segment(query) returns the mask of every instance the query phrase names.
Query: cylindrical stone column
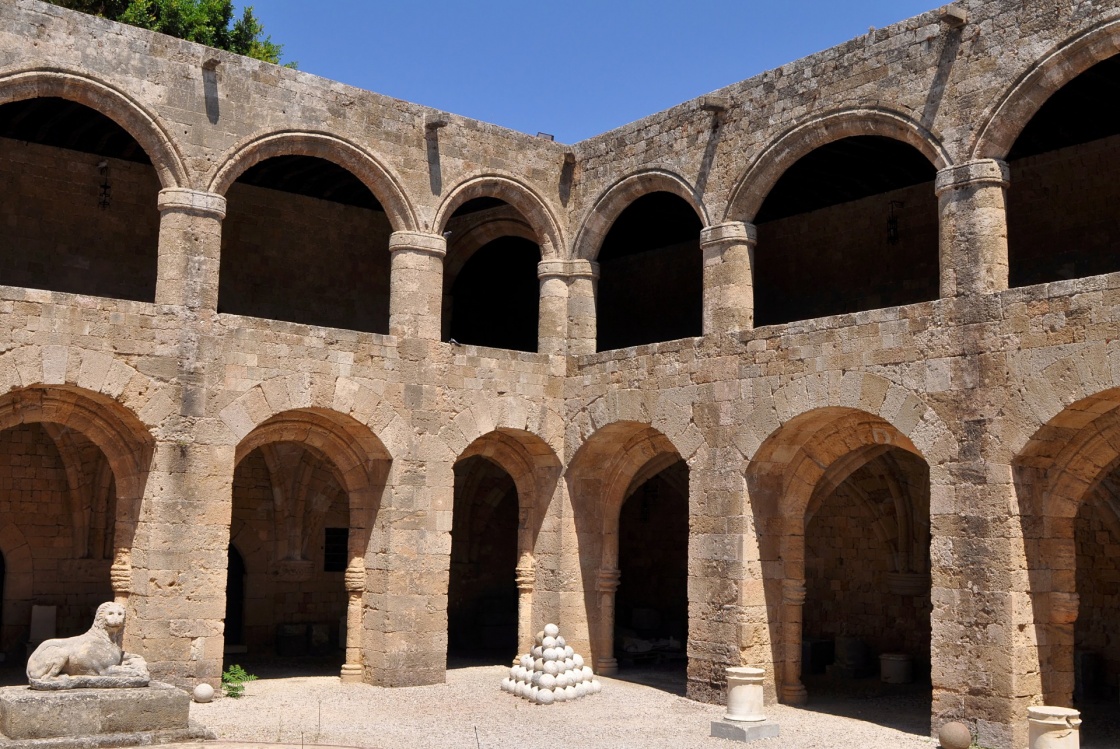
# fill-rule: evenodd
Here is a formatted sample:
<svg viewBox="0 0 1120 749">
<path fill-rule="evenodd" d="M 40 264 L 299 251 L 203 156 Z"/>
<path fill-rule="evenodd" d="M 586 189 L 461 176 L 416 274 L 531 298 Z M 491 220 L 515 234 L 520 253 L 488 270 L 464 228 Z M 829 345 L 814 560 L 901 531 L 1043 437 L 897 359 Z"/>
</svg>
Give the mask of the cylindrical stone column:
<svg viewBox="0 0 1120 749">
<path fill-rule="evenodd" d="M 365 587 L 366 571 L 364 561 L 361 557 L 354 557 L 345 570 L 344 581 L 348 597 L 346 619 L 345 661 L 341 669 L 340 677 L 342 682 L 356 683 L 363 681 L 363 670 L 361 653 L 362 635 L 362 604 Z"/>
<path fill-rule="evenodd" d="M 585 260 L 577 260 L 569 262 L 568 298 L 568 353 L 575 355 L 594 353 L 597 347 L 596 336 L 596 291 L 599 274 L 599 264 L 594 262 Z"/>
<path fill-rule="evenodd" d="M 446 240 L 443 236 L 411 231 L 397 231 L 391 235 L 389 245 L 391 255 L 390 308 L 389 330 L 393 336 L 439 341 L 441 330 L 443 260 L 446 254 Z"/>
<path fill-rule="evenodd" d="M 754 253 L 757 242 L 757 230 L 754 225 L 741 222 L 731 222 L 704 228 L 701 233 L 700 246 L 703 254 L 703 334 L 710 335 L 752 329 L 754 317 L 753 275 Z"/>
<path fill-rule="evenodd" d="M 567 352 L 569 292 L 568 285 L 570 271 L 568 262 L 560 260 L 546 260 L 538 263 L 538 277 L 540 281 L 540 298 L 538 332 L 538 353 L 563 355 Z"/>
<path fill-rule="evenodd" d="M 528 653 L 535 643 L 532 615 L 533 603 L 533 593 L 535 585 L 535 563 L 531 554 L 523 554 L 515 570 L 515 580 L 519 595 L 518 602 L 518 636 L 519 646 L 518 653 Z"/>
<path fill-rule="evenodd" d="M 726 721 L 763 722 L 767 717 L 763 714 L 764 700 L 763 682 L 765 675 L 765 669 L 750 667 L 728 667 L 726 671 L 728 688 Z"/>
<path fill-rule="evenodd" d="M 785 704 L 804 704 L 807 700 L 807 692 L 801 681 L 801 662 L 803 607 L 806 597 L 806 589 L 803 580 L 786 579 L 783 585 L 783 632 L 784 660 L 781 699 Z"/>
<path fill-rule="evenodd" d="M 217 311 L 222 222 L 226 214 L 226 200 L 222 195 L 180 188 L 169 188 L 159 191 L 158 205 L 161 215 L 159 235 L 156 298 L 156 304 L 180 306 Z"/>
<path fill-rule="evenodd" d="M 1081 724 L 1080 713 L 1076 709 L 1048 706 L 1028 707 L 1029 739 L 1028 749 L 1080 749 L 1079 728 Z"/>
<path fill-rule="evenodd" d="M 938 172 L 935 183 L 939 204 L 940 285 L 942 298 L 979 294 L 991 294 L 1008 288 L 1008 260 L 1006 190 L 1009 184 L 1009 169 L 1004 161 L 984 159 L 949 167 Z"/>
<path fill-rule="evenodd" d="M 620 571 L 616 569 L 600 569 L 597 583 L 597 590 L 599 599 L 600 629 L 600 647 L 601 651 L 597 658 L 594 671 L 598 674 L 608 676 L 616 674 L 618 670 L 618 660 L 613 656 L 614 644 L 615 596 L 620 583 Z"/>
</svg>

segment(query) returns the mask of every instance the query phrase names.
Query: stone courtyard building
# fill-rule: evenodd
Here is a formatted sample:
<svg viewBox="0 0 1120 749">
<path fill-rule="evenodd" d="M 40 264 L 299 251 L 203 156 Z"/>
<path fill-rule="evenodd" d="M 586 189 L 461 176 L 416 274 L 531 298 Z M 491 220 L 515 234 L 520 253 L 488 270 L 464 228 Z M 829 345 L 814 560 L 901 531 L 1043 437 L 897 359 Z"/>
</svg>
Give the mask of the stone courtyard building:
<svg viewBox="0 0 1120 749">
<path fill-rule="evenodd" d="M 992 747 L 1024 746 L 1027 705 L 1072 703 L 1077 659 L 1111 690 L 1120 676 L 1120 116 L 1120 0 L 969 0 L 902 22 L 575 145 L 563 145 L 31 0 L 3 0 L 0 9 L 0 545 L 4 575 L 0 650 L 22 652 L 33 604 L 56 606 L 60 635 L 83 628 L 95 604 L 112 597 L 129 607 L 129 649 L 146 655 L 154 677 L 184 685 L 218 680 L 227 646 L 297 652 L 344 646 L 341 678 L 395 687 L 443 682 L 449 650 L 523 651 L 537 628 L 554 620 L 601 673 L 614 671 L 630 639 L 684 642 L 691 698 L 720 701 L 727 665 L 764 666 L 769 698 L 803 702 L 802 657 L 818 641 L 855 637 L 874 651 L 908 653 L 932 681 L 931 729 L 962 718 Z"/>
</svg>

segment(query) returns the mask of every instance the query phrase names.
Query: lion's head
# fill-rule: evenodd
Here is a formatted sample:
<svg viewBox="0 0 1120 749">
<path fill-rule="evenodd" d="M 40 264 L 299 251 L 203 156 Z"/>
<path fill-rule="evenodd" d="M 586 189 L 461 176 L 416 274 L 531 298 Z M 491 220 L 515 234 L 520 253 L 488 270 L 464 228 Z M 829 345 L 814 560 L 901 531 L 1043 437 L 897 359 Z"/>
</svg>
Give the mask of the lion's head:
<svg viewBox="0 0 1120 749">
<path fill-rule="evenodd" d="M 91 629 L 99 629 L 104 631 L 110 639 L 119 644 L 122 638 L 125 621 L 125 607 L 117 602 L 107 602 L 100 605 L 97 609 Z"/>
</svg>

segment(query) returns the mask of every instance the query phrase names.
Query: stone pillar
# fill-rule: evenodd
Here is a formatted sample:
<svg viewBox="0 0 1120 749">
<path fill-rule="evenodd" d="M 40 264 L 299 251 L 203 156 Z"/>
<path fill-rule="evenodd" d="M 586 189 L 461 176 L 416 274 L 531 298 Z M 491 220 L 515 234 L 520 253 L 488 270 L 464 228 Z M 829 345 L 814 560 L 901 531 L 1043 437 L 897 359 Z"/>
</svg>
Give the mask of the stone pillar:
<svg viewBox="0 0 1120 749">
<path fill-rule="evenodd" d="M 159 237 L 156 300 L 157 304 L 217 311 L 222 222 L 226 213 L 226 199 L 218 194 L 178 188 L 160 190 L 158 204 L 161 215 Z"/>
<path fill-rule="evenodd" d="M 341 669 L 340 677 L 342 682 L 356 683 L 362 681 L 363 669 L 361 652 L 362 648 L 362 614 L 366 572 L 364 560 L 360 555 L 351 559 L 344 574 L 344 579 L 347 595 L 345 661 Z"/>
<path fill-rule="evenodd" d="M 804 704 L 807 700 L 807 692 L 801 681 L 801 659 L 803 608 L 806 597 L 806 590 L 803 579 L 785 579 L 783 586 L 783 600 L 782 607 L 783 631 L 782 638 L 784 654 L 783 663 L 783 676 L 781 690 L 781 701 L 787 704 Z"/>
<path fill-rule="evenodd" d="M 397 231 L 391 235 L 389 245 L 391 256 L 390 302 L 390 334 L 400 337 L 440 340 L 441 330 L 443 260 L 446 254 L 446 240 L 443 236 L 409 231 Z"/>
<path fill-rule="evenodd" d="M 515 570 L 515 579 L 519 594 L 518 605 L 518 654 L 527 653 L 535 643 L 535 634 L 533 630 L 533 595 L 535 584 L 535 563 L 531 554 L 523 553 Z"/>
<path fill-rule="evenodd" d="M 939 201 L 940 229 L 940 282 L 942 298 L 999 292 L 1008 288 L 1008 260 L 1006 192 L 1009 182 L 1009 170 L 1006 162 L 984 158 L 938 171 L 935 186 Z"/>
<path fill-rule="evenodd" d="M 597 591 L 599 600 L 600 632 L 600 646 L 601 652 L 598 657 L 594 669 L 597 674 L 609 676 L 618 673 L 618 660 L 613 656 L 614 644 L 615 597 L 620 581 L 620 571 L 616 569 L 600 569 L 597 583 Z"/>
<path fill-rule="evenodd" d="M 540 281 L 540 299 L 538 333 L 538 353 L 563 355 L 567 352 L 569 291 L 568 282 L 570 271 L 568 262 L 560 260 L 546 260 L 538 263 L 538 277 Z"/>
<path fill-rule="evenodd" d="M 754 318 L 753 273 L 754 253 L 757 242 L 757 230 L 754 225 L 741 222 L 731 222 L 704 228 L 701 233 L 700 245 L 703 255 L 703 335 L 710 335 L 752 329 Z"/>
<path fill-rule="evenodd" d="M 568 353 L 574 355 L 594 353 L 597 347 L 596 334 L 596 289 L 599 276 L 599 264 L 594 262 L 585 260 L 574 260 L 569 263 L 568 294 L 568 323 L 567 327 Z"/>
</svg>

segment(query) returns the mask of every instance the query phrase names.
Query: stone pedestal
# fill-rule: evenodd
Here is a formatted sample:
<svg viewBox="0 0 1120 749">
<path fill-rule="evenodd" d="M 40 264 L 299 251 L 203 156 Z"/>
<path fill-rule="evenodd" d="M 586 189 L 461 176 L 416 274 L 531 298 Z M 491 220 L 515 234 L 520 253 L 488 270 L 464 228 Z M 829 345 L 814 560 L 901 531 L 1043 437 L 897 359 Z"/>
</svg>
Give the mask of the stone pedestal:
<svg viewBox="0 0 1120 749">
<path fill-rule="evenodd" d="M 1079 749 L 1079 727 L 1081 723 L 1079 711 L 1068 708 L 1048 706 L 1028 707 L 1029 735 L 1029 749 Z"/>
<path fill-rule="evenodd" d="M 764 703 L 763 682 L 765 672 L 762 668 L 742 667 L 730 667 L 726 669 L 728 688 L 727 706 L 728 710 L 723 720 L 739 722 L 760 722 L 766 719 L 763 710 Z"/>
<path fill-rule="evenodd" d="M 42 692 L 23 687 L 0 688 L 0 746 L 41 747 L 66 747 L 134 746 L 199 740 L 213 738 L 203 728 L 189 724 L 190 694 L 165 683 L 153 682 L 147 687 L 131 689 L 82 689 Z"/>
<path fill-rule="evenodd" d="M 770 721 L 751 723 L 735 723 L 720 721 L 712 721 L 710 736 L 718 738 L 723 738 L 737 741 L 748 742 L 768 738 L 775 738 L 779 736 L 779 724 Z"/>
</svg>

